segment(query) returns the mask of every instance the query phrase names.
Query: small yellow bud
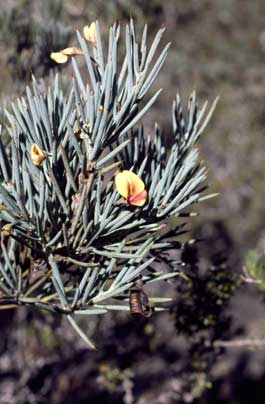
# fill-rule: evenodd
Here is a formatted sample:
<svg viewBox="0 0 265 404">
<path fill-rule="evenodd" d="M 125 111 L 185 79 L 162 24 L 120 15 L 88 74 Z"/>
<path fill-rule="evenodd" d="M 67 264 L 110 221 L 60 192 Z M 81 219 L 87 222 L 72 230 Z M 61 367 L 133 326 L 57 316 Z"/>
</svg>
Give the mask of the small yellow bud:
<svg viewBox="0 0 265 404">
<path fill-rule="evenodd" d="M 89 42 L 91 42 L 95 47 L 96 43 L 96 23 L 94 22 L 92 22 L 90 26 L 86 25 L 83 29 L 83 34 L 85 39 Z"/>
<path fill-rule="evenodd" d="M 43 161 L 47 158 L 48 154 L 48 153 L 40 149 L 38 145 L 37 144 L 33 144 L 31 147 L 31 158 L 34 165 L 39 166 L 41 165 Z"/>
<path fill-rule="evenodd" d="M 11 234 L 12 224 L 7 224 L 3 226 L 1 230 L 2 234 L 5 236 L 9 236 Z"/>
<path fill-rule="evenodd" d="M 82 132 L 81 128 L 79 128 L 75 130 L 74 133 L 74 134 L 78 141 L 79 140 L 83 140 L 85 136 L 83 130 Z"/>
</svg>

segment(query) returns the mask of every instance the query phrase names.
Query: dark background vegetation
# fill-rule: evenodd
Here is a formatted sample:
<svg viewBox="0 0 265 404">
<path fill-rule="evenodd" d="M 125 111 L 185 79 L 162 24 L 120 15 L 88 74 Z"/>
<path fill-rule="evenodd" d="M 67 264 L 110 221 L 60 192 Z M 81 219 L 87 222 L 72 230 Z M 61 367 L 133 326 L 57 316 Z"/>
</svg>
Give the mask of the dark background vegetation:
<svg viewBox="0 0 265 404">
<path fill-rule="evenodd" d="M 97 18 L 101 22 L 104 35 L 114 21 L 125 22 L 133 15 L 137 27 L 142 29 L 144 23 L 148 23 L 150 36 L 163 24 L 167 27 L 164 41 L 170 40 L 172 44 L 166 64 L 156 84 L 165 89 L 147 119 L 147 125 L 157 119 L 162 123 L 166 135 L 170 130 L 170 107 L 176 92 L 186 101 L 194 88 L 202 102 L 220 96 L 218 106 L 209 126 L 200 143 L 201 152 L 209 168 L 209 184 L 212 192 L 220 192 L 220 196 L 202 205 L 199 217 L 189 224 L 195 239 L 205 240 L 185 250 L 181 256 L 187 265 L 187 274 L 193 282 L 178 281 L 173 285 L 176 301 L 169 313 L 153 316 L 148 320 L 120 315 L 109 315 L 102 319 L 83 320 L 83 326 L 89 335 L 93 335 L 99 349 L 95 352 L 89 351 L 61 317 L 23 309 L 0 313 L 0 403 L 24 404 L 29 403 L 135 403 L 139 404 L 152 403 L 163 404 L 196 402 L 202 404 L 263 404 L 265 400 L 265 355 L 263 349 L 251 350 L 247 346 L 222 348 L 217 342 L 265 338 L 264 306 L 261 294 L 251 285 L 241 284 L 240 277 L 247 251 L 254 248 L 263 251 L 265 247 L 265 171 L 264 167 L 265 149 L 265 0 L 109 0 L 66 0 L 62 2 L 45 0 L 4 0 L 0 6 L 0 60 L 2 109 L 7 105 L 7 101 L 23 93 L 32 73 L 38 78 L 47 77 L 57 68 L 49 58 L 49 53 L 75 43 L 74 32 Z M 63 74 L 71 71 L 69 66 L 63 68 Z"/>
</svg>

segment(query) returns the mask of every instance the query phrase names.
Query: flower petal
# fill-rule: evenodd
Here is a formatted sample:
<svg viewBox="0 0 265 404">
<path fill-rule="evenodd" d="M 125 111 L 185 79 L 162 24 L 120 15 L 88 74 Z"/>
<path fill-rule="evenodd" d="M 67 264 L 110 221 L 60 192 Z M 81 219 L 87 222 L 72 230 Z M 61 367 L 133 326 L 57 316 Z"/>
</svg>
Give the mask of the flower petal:
<svg viewBox="0 0 265 404">
<path fill-rule="evenodd" d="M 82 55 L 83 53 L 83 52 L 80 48 L 74 47 L 70 47 L 66 48 L 60 51 L 59 53 L 62 53 L 64 55 L 69 56 Z"/>
<path fill-rule="evenodd" d="M 134 195 L 139 193 L 145 189 L 145 185 L 138 175 L 130 171 L 126 170 L 123 171 L 123 172 L 126 176 L 128 181 L 130 185 L 130 196 Z"/>
<path fill-rule="evenodd" d="M 60 52 L 52 52 L 50 56 L 52 60 L 53 60 L 57 63 L 62 64 L 67 62 L 68 60 L 68 56 Z"/>
<path fill-rule="evenodd" d="M 130 196 L 130 185 L 126 174 L 125 174 L 123 170 L 122 172 L 118 172 L 115 176 L 115 185 L 119 194 L 125 198 L 127 200 Z"/>
</svg>

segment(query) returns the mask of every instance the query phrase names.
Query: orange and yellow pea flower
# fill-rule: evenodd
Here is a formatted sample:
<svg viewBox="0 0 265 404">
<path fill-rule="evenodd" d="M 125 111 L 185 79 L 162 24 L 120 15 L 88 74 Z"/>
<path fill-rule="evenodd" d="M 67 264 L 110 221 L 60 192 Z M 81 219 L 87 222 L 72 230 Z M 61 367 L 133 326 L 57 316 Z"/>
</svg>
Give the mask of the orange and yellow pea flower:
<svg viewBox="0 0 265 404">
<path fill-rule="evenodd" d="M 67 62 L 69 58 L 69 57 L 73 56 L 82 55 L 83 51 L 79 48 L 75 47 L 69 47 L 64 49 L 57 52 L 51 52 L 50 56 L 52 60 L 59 64 L 63 64 Z M 92 22 L 89 27 L 87 24 L 83 29 L 83 33 L 84 37 L 87 41 L 91 43 L 95 46 L 96 44 L 96 23 Z"/>
<path fill-rule="evenodd" d="M 82 55 L 83 53 L 83 52 L 80 48 L 74 47 L 69 47 L 57 52 L 52 52 L 50 56 L 52 60 L 53 60 L 57 63 L 61 64 L 66 63 L 71 56 Z"/>
<path fill-rule="evenodd" d="M 124 197 L 129 204 L 132 205 L 141 207 L 146 203 L 147 197 L 147 192 L 145 189 L 145 184 L 136 174 L 132 172 L 127 170 L 119 171 L 115 176 L 115 185 L 117 190 L 120 195 Z"/>
</svg>

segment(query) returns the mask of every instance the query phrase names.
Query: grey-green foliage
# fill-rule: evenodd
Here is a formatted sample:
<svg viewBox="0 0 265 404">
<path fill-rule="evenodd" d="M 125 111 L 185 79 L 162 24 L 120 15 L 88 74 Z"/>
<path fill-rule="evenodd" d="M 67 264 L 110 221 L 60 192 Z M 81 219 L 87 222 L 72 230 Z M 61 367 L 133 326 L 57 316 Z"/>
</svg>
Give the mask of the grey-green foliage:
<svg viewBox="0 0 265 404">
<path fill-rule="evenodd" d="M 87 68 L 87 74 L 83 76 L 80 71 L 76 59 L 72 58 L 74 77 L 68 95 L 62 92 L 58 75 L 47 89 L 33 78 L 32 88 L 27 88 L 26 96 L 20 99 L 6 112 L 11 143 L 7 148 L 0 141 L 0 156 L 1 176 L 0 191 L 2 235 L 2 247 L 0 287 L 3 295 L 2 305 L 30 304 L 49 310 L 66 313 L 72 325 L 85 337 L 70 315 L 74 313 L 84 315 L 105 313 L 109 310 L 129 310 L 127 299 L 131 289 L 141 279 L 143 284 L 166 280 L 181 273 L 174 263 L 170 250 L 180 246 L 176 236 L 183 231 L 183 223 L 180 219 L 177 226 L 168 226 L 168 218 L 189 215 L 189 206 L 203 199 L 200 195 L 205 188 L 205 169 L 199 161 L 198 152 L 194 147 L 210 116 L 214 107 L 206 114 L 206 104 L 198 109 L 195 93 L 191 94 L 187 114 L 183 113 L 179 95 L 173 103 L 173 145 L 169 153 L 165 148 L 163 131 L 156 125 L 153 135 L 146 136 L 140 121 L 156 100 L 160 91 L 149 97 L 150 89 L 165 60 L 168 48 L 167 44 L 159 54 L 158 49 L 164 29 L 159 30 L 148 50 L 147 43 L 147 26 L 144 29 L 138 44 L 132 20 L 125 32 L 126 53 L 120 68 L 118 63 L 120 59 L 119 48 L 120 27 L 115 25 L 110 28 L 108 50 L 103 49 L 98 22 L 96 46 L 89 45 L 81 35 L 77 34 Z M 148 194 L 147 203 L 141 208 L 122 203 L 114 185 L 115 168 L 121 167 L 135 171 L 144 180 Z M 34 165 L 31 158 L 31 147 L 35 143 L 49 155 L 40 166 Z M 154 262 L 161 260 L 172 265 L 173 271 L 164 273 Z M 164 303 L 166 298 L 152 300 Z M 155 310 L 164 309 L 158 306 Z"/>
<path fill-rule="evenodd" d="M 260 254 L 257 250 L 250 250 L 247 254 L 246 258 L 245 259 L 245 271 L 248 278 L 245 280 L 255 283 L 261 291 L 265 292 L 265 258 L 264 254 Z"/>
</svg>

